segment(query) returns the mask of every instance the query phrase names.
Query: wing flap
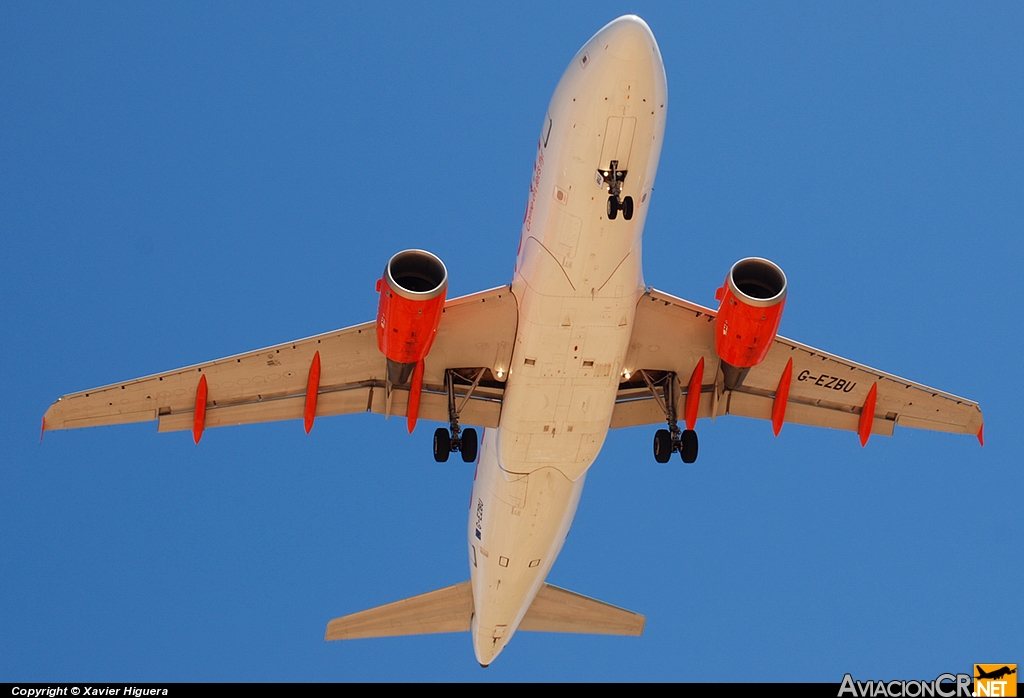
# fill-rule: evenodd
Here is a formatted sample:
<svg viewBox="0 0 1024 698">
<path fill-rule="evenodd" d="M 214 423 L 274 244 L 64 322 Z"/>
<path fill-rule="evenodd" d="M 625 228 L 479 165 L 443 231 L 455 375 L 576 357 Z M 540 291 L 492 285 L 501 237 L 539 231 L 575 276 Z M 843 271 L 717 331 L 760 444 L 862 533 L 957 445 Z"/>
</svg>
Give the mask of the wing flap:
<svg viewBox="0 0 1024 698">
<path fill-rule="evenodd" d="M 302 394 L 232 405 L 214 405 L 206 408 L 205 427 L 228 426 L 303 418 L 306 394 Z M 352 388 L 323 392 L 318 396 L 317 416 L 348 414 L 367 411 L 372 387 L 357 385 Z M 158 432 L 191 430 L 193 423 L 193 409 L 184 412 L 160 415 Z"/>
<path fill-rule="evenodd" d="M 467 581 L 462 583 L 331 620 L 327 626 L 325 640 L 338 640 L 469 631 L 473 610 L 473 600 L 471 582 Z"/>
<path fill-rule="evenodd" d="M 208 407 L 205 419 L 205 428 L 301 418 L 304 404 L 303 398 L 292 397 L 235 405 Z M 193 429 L 193 410 L 185 412 L 160 415 L 158 425 L 159 433 Z"/>
<path fill-rule="evenodd" d="M 306 394 L 302 394 L 236 405 L 214 405 L 207 408 L 205 422 L 207 428 L 303 418 Z M 352 387 L 321 392 L 318 398 L 316 414 L 320 417 L 367 412 L 385 414 L 385 391 L 383 382 L 375 382 L 369 386 L 359 385 Z M 500 397 L 486 396 L 472 397 L 460 414 L 460 425 L 497 428 L 501 407 Z M 447 397 L 436 385 L 431 392 L 423 392 L 419 412 L 420 419 L 447 422 Z M 158 431 L 163 432 L 192 430 L 194 411 L 190 409 L 183 412 L 159 415 Z M 406 415 L 408 400 L 408 388 L 396 388 L 393 395 L 391 413 L 396 416 Z M 154 418 L 150 416 L 143 419 L 134 419 L 130 421 L 143 421 Z"/>
<path fill-rule="evenodd" d="M 808 405 L 790 401 L 787 406 L 786 422 L 812 426 L 854 431 L 858 431 L 860 415 L 849 411 Z M 774 400 L 770 397 L 734 391 L 729 391 L 726 412 L 728 414 L 766 420 L 770 420 L 772 407 Z M 895 421 L 890 419 L 875 417 L 872 427 L 872 434 L 892 436 L 894 432 Z"/>
<path fill-rule="evenodd" d="M 645 624 L 645 616 L 545 583 L 539 591 L 519 626 L 519 630 L 527 631 L 640 636 Z"/>
</svg>

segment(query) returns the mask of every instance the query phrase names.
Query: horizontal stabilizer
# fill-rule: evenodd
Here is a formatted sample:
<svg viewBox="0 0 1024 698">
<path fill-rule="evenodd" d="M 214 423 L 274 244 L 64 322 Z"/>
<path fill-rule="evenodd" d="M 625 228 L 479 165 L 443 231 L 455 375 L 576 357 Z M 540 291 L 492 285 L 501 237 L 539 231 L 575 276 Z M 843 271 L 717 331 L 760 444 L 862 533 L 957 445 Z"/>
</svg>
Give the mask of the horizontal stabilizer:
<svg viewBox="0 0 1024 698">
<path fill-rule="evenodd" d="M 462 583 L 332 620 L 328 623 L 325 640 L 334 640 L 469 631 L 474 610 L 471 583 L 467 581 Z M 645 623 L 645 616 L 544 583 L 519 626 L 519 630 L 528 631 L 640 636 Z"/>
<path fill-rule="evenodd" d="M 328 623 L 325 640 L 336 640 L 468 631 L 473 611 L 473 603 L 471 583 L 467 581 L 462 583 L 335 619 Z"/>
<path fill-rule="evenodd" d="M 529 631 L 641 636 L 645 623 L 645 616 L 545 583 L 541 588 L 519 626 L 519 630 Z"/>
</svg>

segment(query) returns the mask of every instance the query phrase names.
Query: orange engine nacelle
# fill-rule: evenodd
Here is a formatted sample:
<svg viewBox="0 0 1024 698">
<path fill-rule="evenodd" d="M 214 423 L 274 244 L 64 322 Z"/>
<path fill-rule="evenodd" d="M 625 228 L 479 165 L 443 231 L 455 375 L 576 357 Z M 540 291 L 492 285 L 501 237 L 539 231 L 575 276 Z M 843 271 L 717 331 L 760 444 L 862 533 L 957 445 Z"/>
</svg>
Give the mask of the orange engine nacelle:
<svg viewBox="0 0 1024 698">
<path fill-rule="evenodd" d="M 731 366 L 741 369 L 753 367 L 764 360 L 771 347 L 778 330 L 784 306 L 787 289 L 787 280 L 781 268 L 767 260 L 759 258 L 747 258 L 737 262 L 729 271 L 724 285 L 715 296 L 721 301 L 715 324 L 716 333 L 715 348 L 722 361 Z"/>
<path fill-rule="evenodd" d="M 389 372 L 399 385 L 405 382 L 416 364 L 427 356 L 434 341 L 443 311 L 447 286 L 447 271 L 441 260 L 431 253 L 420 250 L 407 250 L 398 253 L 390 259 L 376 288 L 380 293 L 376 331 L 378 347 L 388 360 Z"/>
</svg>

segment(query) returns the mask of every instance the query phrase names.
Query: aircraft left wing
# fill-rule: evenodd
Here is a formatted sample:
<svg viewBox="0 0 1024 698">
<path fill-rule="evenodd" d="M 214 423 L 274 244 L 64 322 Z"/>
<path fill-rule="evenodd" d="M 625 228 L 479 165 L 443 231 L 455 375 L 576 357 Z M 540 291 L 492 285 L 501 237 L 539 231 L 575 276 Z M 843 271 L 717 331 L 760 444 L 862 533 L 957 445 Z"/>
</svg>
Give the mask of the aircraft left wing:
<svg viewBox="0 0 1024 698">
<path fill-rule="evenodd" d="M 665 413 L 640 375 L 641 369 L 655 376 L 671 372 L 676 374 L 683 394 L 693 370 L 702 358 L 705 362 L 698 417 L 712 417 L 730 414 L 770 420 L 779 382 L 788 362 L 792 359 L 792 373 L 784 421 L 859 432 L 861 413 L 874 384 L 876 395 L 871 434 L 893 435 L 895 425 L 978 436 L 982 440 L 983 417 L 978 403 L 907 380 L 779 336 L 763 362 L 750 369 L 740 385 L 728 390 L 724 384 L 714 343 L 715 311 L 650 288 L 639 302 L 625 368 L 632 374 L 621 382 L 611 427 L 665 423 Z M 684 398 L 677 401 L 677 416 L 682 419 Z"/>
<path fill-rule="evenodd" d="M 303 418 L 310 370 L 317 352 L 321 366 L 316 405 L 316 417 L 368 411 L 384 413 L 385 358 L 377 348 L 374 322 L 370 322 L 222 359 L 63 396 L 47 410 L 42 424 L 43 431 L 159 420 L 158 431 L 192 430 L 200 379 L 205 375 L 207 383 L 205 427 L 209 427 Z M 460 424 L 489 427 L 497 426 L 503 386 L 490 369 L 501 368 L 506 376 L 517 326 L 517 301 L 506 286 L 446 301 L 434 344 L 424 363 L 423 391 L 419 411 L 420 418 L 448 422 L 445 369 L 485 369 L 486 379 L 477 386 L 460 415 Z M 396 388 L 390 414 L 406 415 L 408 386 Z"/>
</svg>

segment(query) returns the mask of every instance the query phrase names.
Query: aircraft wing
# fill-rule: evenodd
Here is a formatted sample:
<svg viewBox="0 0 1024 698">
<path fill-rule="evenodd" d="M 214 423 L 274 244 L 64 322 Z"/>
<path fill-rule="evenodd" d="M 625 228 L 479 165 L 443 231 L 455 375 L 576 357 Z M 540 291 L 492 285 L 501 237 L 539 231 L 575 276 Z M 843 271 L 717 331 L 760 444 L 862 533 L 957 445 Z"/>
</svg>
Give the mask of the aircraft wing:
<svg viewBox="0 0 1024 698">
<path fill-rule="evenodd" d="M 701 357 L 705 362 L 698 417 L 713 417 L 729 414 L 771 420 L 774 398 L 787 363 L 792 359 L 792 374 L 784 421 L 858 432 L 862 408 L 873 385 L 878 385 L 871 434 L 892 435 L 895 425 L 982 436 L 983 415 L 975 402 L 913 382 L 779 336 L 763 362 L 749 370 L 739 387 L 728 391 L 724 385 L 714 344 L 715 311 L 649 288 L 639 302 L 625 368 L 631 372 L 630 378 L 622 382 L 611 424 L 613 428 L 665 422 L 665 413 L 638 375 L 642 369 L 648 372 L 675 372 L 684 393 L 689 379 Z M 683 398 L 677 401 L 677 414 L 682 420 Z"/>
<path fill-rule="evenodd" d="M 61 397 L 47 411 L 43 419 L 43 431 L 158 420 L 158 431 L 192 430 L 200 377 L 207 379 L 205 426 L 209 427 L 303 418 L 309 374 L 315 353 L 320 352 L 321 369 L 316 407 L 316 417 L 366 411 L 383 413 L 386 361 L 376 345 L 375 321 L 296 341 Z M 506 376 L 517 325 L 517 305 L 509 287 L 505 286 L 447 301 L 434 344 L 425 362 L 419 417 L 447 423 L 448 407 L 444 382 L 446 369 L 485 370 L 487 378 L 479 384 L 459 416 L 463 425 L 497 427 L 503 385 L 489 371 L 501 367 Z M 395 388 L 390 414 L 405 416 L 408 398 L 408 386 Z M 455 391 L 467 392 L 464 385 Z"/>
</svg>

